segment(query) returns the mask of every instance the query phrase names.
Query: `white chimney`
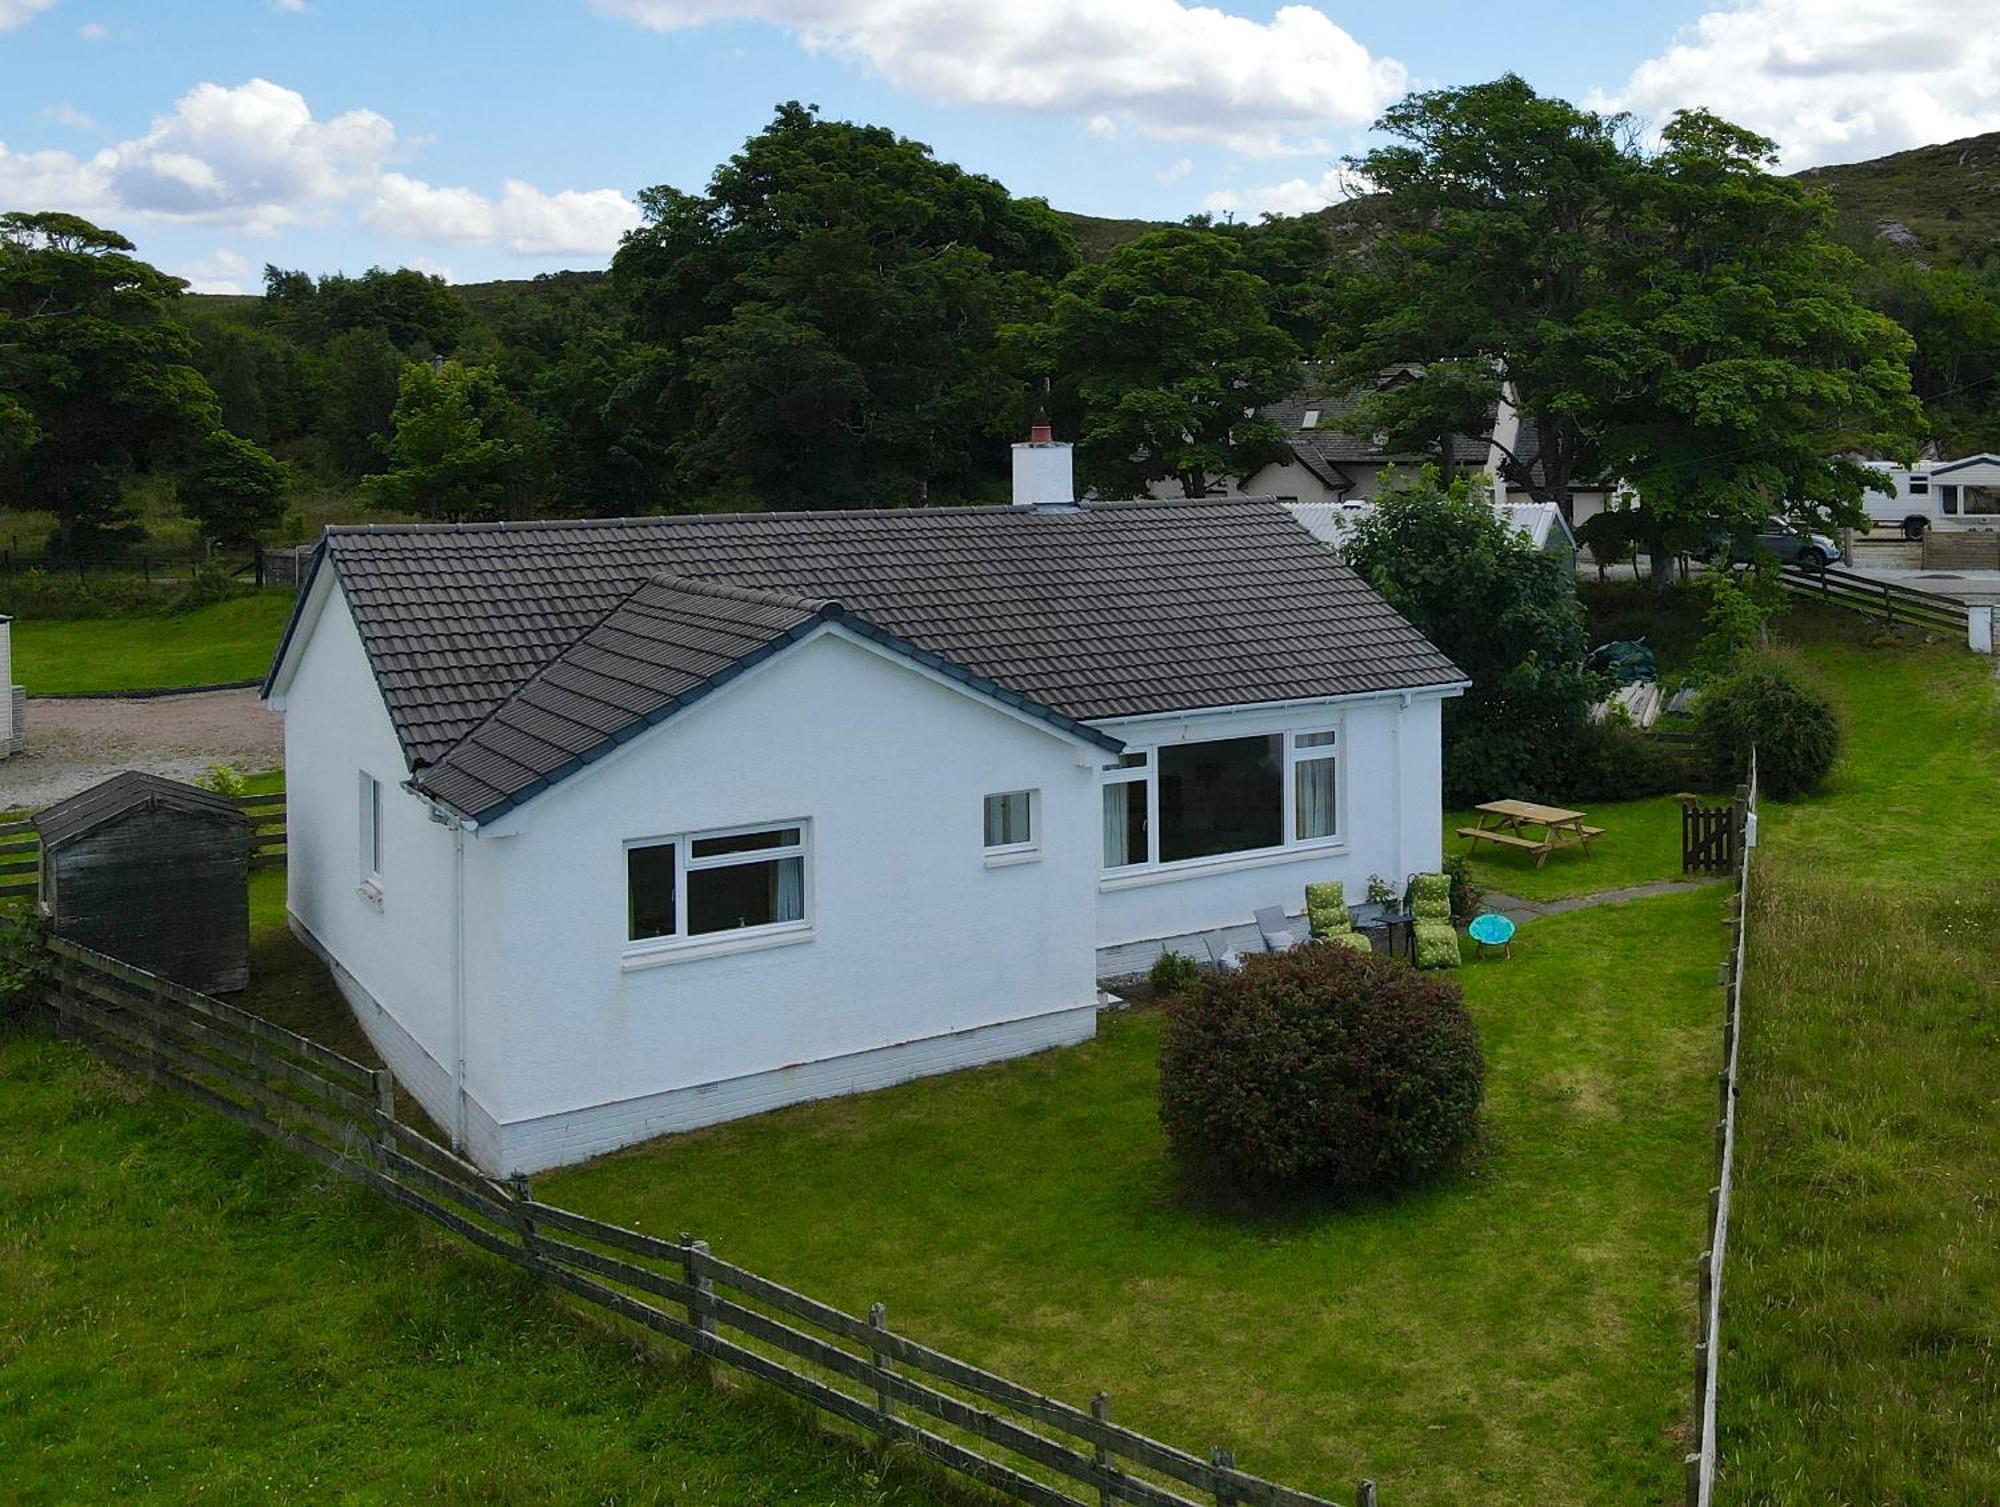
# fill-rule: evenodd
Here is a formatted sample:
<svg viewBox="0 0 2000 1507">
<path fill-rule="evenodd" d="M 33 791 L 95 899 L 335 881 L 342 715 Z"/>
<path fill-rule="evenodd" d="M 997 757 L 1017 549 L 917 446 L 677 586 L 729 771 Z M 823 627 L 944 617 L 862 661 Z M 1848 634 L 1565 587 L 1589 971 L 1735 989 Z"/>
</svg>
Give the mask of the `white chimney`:
<svg viewBox="0 0 2000 1507">
<path fill-rule="evenodd" d="M 1028 441 L 1014 444 L 1012 448 L 1012 501 L 1017 506 L 1034 507 L 1073 506 L 1075 502 L 1071 444 L 1053 440 L 1052 429 L 1045 416 L 1038 413 Z"/>
</svg>

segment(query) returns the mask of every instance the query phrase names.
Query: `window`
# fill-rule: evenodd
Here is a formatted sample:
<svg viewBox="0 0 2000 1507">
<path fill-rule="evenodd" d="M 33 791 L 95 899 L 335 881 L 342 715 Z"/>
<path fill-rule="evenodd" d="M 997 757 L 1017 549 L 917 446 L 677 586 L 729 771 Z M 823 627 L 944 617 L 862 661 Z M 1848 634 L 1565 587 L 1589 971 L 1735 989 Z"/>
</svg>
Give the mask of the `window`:
<svg viewBox="0 0 2000 1507">
<path fill-rule="evenodd" d="M 1034 792 L 1018 791 L 986 796 L 984 803 L 984 846 L 990 852 L 1020 851 L 1034 846 L 1033 820 Z"/>
<path fill-rule="evenodd" d="M 627 846 L 628 940 L 635 942 L 678 937 L 690 939 L 740 931 L 797 926 L 806 920 L 806 835 L 803 823 L 777 827 L 731 830 L 635 843 Z"/>
<path fill-rule="evenodd" d="M 1301 423 L 1301 430 L 1311 430 L 1317 428 L 1321 415 L 1321 409 L 1307 409 L 1304 413 Z"/>
<path fill-rule="evenodd" d="M 1958 514 L 1959 490 L 1956 485 L 1942 485 L 1939 489 L 1940 505 L 1941 511 L 1945 514 Z"/>
<path fill-rule="evenodd" d="M 1930 489 L 1927 476 L 1913 475 L 1908 478 L 1908 494 L 1913 495 L 1926 495 Z"/>
<path fill-rule="evenodd" d="M 378 883 L 382 870 L 382 789 L 379 781 L 364 771 L 359 775 L 359 866 L 361 883 L 368 884 Z"/>
<path fill-rule="evenodd" d="M 1117 762 L 1104 766 L 1103 809 L 1103 864 L 1108 870 L 1146 863 L 1150 857 L 1149 822 L 1150 755 L 1142 752 L 1124 754 Z"/>
<path fill-rule="evenodd" d="M 1986 516 L 2000 513 L 2000 490 L 1982 486 L 1967 486 L 1962 490 L 1963 514 Z"/>
<path fill-rule="evenodd" d="M 1338 731 L 1331 729 L 1308 729 L 1261 736 L 1182 743 L 1129 753 L 1102 767 L 1103 865 L 1108 871 L 1337 842 L 1341 833 Z"/>
<path fill-rule="evenodd" d="M 1283 841 L 1282 821 L 1284 745 L 1281 735 L 1168 745 L 1158 750 L 1159 859 L 1162 863 L 1280 846 Z"/>
<path fill-rule="evenodd" d="M 1294 839 L 1300 841 L 1327 839 L 1337 836 L 1337 735 L 1332 730 L 1293 734 L 1292 745 L 1294 800 Z"/>
</svg>

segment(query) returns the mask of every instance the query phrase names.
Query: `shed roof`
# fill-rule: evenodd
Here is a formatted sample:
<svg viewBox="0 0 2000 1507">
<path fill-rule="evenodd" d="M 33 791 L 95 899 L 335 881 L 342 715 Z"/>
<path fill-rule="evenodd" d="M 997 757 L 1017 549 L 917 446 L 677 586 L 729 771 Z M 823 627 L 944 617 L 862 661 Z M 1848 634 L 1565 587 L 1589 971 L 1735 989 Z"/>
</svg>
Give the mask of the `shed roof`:
<svg viewBox="0 0 2000 1507">
<path fill-rule="evenodd" d="M 249 828 L 247 813 L 226 796 L 150 773 L 127 770 L 37 813 L 33 819 L 45 851 L 61 846 L 93 830 L 134 811 L 164 808 L 182 811 L 206 820 L 225 820 Z"/>
</svg>

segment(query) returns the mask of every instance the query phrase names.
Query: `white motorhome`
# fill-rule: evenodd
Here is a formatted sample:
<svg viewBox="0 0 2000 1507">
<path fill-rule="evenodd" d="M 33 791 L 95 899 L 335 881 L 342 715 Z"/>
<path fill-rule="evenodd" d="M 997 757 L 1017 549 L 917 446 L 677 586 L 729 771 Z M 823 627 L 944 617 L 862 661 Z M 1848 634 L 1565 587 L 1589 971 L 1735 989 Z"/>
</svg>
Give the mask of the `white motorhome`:
<svg viewBox="0 0 2000 1507">
<path fill-rule="evenodd" d="M 1864 506 L 1872 523 L 1899 528 L 1907 538 L 1920 539 L 1928 529 L 2000 529 L 2000 455 L 1986 453 L 1905 468 L 1886 461 L 1864 462 L 1884 476 L 1883 485 L 1864 494 Z"/>
</svg>

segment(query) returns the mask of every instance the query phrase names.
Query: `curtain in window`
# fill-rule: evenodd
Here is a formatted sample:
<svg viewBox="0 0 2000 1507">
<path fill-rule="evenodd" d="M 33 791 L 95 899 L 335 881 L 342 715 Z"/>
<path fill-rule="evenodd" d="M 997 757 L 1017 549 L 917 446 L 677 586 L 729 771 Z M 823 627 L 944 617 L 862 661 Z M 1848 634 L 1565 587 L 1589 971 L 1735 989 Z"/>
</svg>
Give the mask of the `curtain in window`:
<svg viewBox="0 0 2000 1507">
<path fill-rule="evenodd" d="M 1297 762 L 1295 783 L 1296 837 L 1301 840 L 1336 836 L 1336 760 L 1329 758 Z"/>
<path fill-rule="evenodd" d="M 773 907 L 773 917 L 776 922 L 798 921 L 803 918 L 803 861 L 798 858 L 785 858 L 775 864 Z"/>
<path fill-rule="evenodd" d="M 1130 839 L 1127 784 L 1105 785 L 1103 792 L 1103 865 L 1108 868 L 1123 867 L 1131 861 L 1128 856 Z"/>
</svg>

